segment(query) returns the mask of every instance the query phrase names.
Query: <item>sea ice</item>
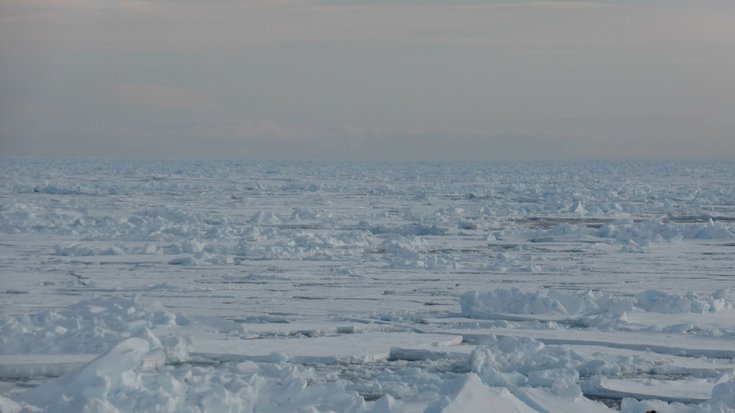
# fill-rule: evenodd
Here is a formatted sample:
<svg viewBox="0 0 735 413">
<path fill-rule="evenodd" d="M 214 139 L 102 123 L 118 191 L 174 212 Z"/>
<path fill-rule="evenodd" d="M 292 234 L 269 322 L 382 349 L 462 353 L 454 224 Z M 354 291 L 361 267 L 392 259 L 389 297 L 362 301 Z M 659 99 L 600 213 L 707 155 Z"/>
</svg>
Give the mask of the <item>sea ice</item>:
<svg viewBox="0 0 735 413">
<path fill-rule="evenodd" d="M 464 412 L 497 410 L 541 413 L 610 412 L 619 406 L 622 412 L 719 413 L 735 411 L 735 324 L 735 253 L 735 168 L 732 162 L 617 162 L 483 163 L 461 162 L 386 163 L 1 159 L 0 164 L 0 412 L 313 412 Z"/>
</svg>

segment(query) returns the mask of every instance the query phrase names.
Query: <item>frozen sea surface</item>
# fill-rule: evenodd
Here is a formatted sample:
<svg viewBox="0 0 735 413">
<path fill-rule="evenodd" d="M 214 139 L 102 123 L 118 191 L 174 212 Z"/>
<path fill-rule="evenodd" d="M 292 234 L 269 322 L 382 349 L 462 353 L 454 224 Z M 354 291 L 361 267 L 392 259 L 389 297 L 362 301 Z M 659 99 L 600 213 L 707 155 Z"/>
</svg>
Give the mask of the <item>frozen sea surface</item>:
<svg viewBox="0 0 735 413">
<path fill-rule="evenodd" d="M 735 412 L 735 162 L 393 163 L 72 160 L 3 159 L 0 168 L 0 411 L 177 412 L 261 411 L 272 412 L 473 412 L 491 403 L 508 412 L 559 412 L 586 411 Z"/>
</svg>

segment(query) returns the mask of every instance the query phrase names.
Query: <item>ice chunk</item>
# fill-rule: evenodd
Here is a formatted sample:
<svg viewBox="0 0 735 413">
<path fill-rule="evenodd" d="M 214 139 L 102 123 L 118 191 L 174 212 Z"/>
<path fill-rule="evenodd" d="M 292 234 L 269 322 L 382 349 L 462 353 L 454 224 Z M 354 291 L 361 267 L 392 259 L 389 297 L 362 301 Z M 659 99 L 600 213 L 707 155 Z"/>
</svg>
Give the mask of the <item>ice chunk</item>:
<svg viewBox="0 0 735 413">
<path fill-rule="evenodd" d="M 487 411 L 489 409 L 500 412 L 509 413 L 538 413 L 538 411 L 533 409 L 513 395 L 511 392 L 504 388 L 493 387 L 489 387 L 484 384 L 476 374 L 470 372 L 460 385 L 459 390 L 456 395 L 447 401 L 441 401 L 426 410 L 427 413 L 462 413 Z"/>
<path fill-rule="evenodd" d="M 78 303 L 61 310 L 51 310 L 43 311 L 31 316 L 0 316 L 0 354 L 45 353 L 100 353 L 108 350 L 122 340 L 140 332 L 146 328 L 167 325 L 189 324 L 187 317 L 167 311 L 159 304 L 144 305 L 136 299 L 116 297 L 100 297 Z"/>
<path fill-rule="evenodd" d="M 661 313 L 699 313 L 714 312 L 734 308 L 735 294 L 732 290 L 726 290 L 722 289 L 712 293 L 700 293 L 688 292 L 684 294 L 670 294 L 653 290 L 649 290 L 636 294 L 635 299 L 636 299 L 635 306 L 646 311 Z"/>
<path fill-rule="evenodd" d="M 547 389 L 537 388 L 524 388 L 515 393 L 517 397 L 529 405 L 541 412 L 547 413 L 570 413 L 574 412 L 593 413 L 613 413 L 616 411 L 609 408 L 603 404 L 586 398 L 581 396 L 561 397 Z"/>
<path fill-rule="evenodd" d="M 463 294 L 460 302 L 462 313 L 469 317 L 476 318 L 491 318 L 499 314 L 519 314 L 523 315 L 538 314 L 567 315 L 577 316 L 603 313 L 620 313 L 633 310 L 633 301 L 629 298 L 616 296 L 612 294 L 592 291 L 572 292 L 565 292 L 550 290 L 535 292 L 523 292 L 516 288 L 507 289 L 500 288 L 486 293 L 471 291 Z"/>
<path fill-rule="evenodd" d="M 19 403 L 0 394 L 0 412 L 5 413 L 19 413 L 24 407 Z"/>
<path fill-rule="evenodd" d="M 94 359 L 98 355 L 84 354 L 70 354 L 42 355 L 36 354 L 32 355 L 24 354 L 0 354 L 0 380 L 12 380 L 29 379 L 35 377 L 54 377 L 63 375 L 79 368 Z"/>
</svg>

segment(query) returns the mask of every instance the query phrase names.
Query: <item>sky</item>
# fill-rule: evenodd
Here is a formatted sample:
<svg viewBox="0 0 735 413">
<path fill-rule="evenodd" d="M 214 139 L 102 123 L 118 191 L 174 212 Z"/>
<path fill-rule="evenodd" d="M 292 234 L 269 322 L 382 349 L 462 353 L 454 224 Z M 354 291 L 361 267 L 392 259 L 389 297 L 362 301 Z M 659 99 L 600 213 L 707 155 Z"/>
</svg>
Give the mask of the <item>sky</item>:
<svg viewBox="0 0 735 413">
<path fill-rule="evenodd" d="M 0 0 L 0 156 L 204 157 L 253 159 L 428 160 L 455 159 L 735 159 L 735 0 L 512 1 L 508 0 L 241 0 Z"/>
</svg>

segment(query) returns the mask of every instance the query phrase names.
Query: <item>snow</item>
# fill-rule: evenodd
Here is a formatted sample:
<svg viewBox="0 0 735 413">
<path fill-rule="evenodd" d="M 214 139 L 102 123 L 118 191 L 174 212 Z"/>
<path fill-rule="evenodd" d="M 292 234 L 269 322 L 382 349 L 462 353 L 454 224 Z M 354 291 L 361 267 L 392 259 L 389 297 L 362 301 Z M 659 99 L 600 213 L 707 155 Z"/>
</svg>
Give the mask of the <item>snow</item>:
<svg viewBox="0 0 735 413">
<path fill-rule="evenodd" d="M 0 159 L 0 412 L 311 412 L 462 412 L 487 411 L 554 413 L 585 411 L 708 413 L 735 411 L 735 185 L 735 165 L 731 162 L 389 163 Z"/>
</svg>

